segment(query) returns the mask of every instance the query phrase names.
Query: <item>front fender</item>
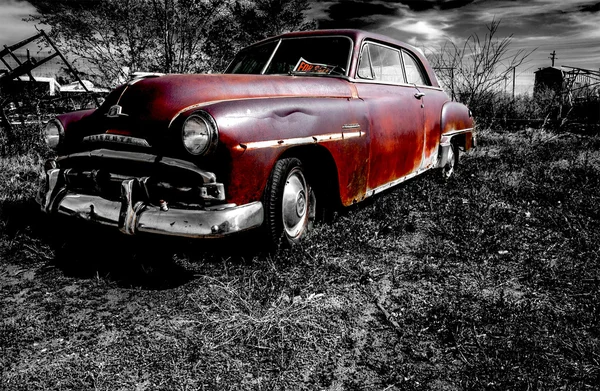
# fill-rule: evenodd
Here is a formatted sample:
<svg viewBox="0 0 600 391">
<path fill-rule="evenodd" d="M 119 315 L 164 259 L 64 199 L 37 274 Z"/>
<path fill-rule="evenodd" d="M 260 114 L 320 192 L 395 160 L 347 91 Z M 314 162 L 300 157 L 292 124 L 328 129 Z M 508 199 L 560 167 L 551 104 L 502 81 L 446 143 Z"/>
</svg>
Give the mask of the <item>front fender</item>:
<svg viewBox="0 0 600 391">
<path fill-rule="evenodd" d="M 81 110 L 67 113 L 58 115 L 56 117 L 61 123 L 64 129 L 67 134 L 74 131 L 75 125 L 77 123 L 83 119 L 88 117 L 94 113 L 97 109 L 84 109 L 86 110 Z"/>
<path fill-rule="evenodd" d="M 227 187 L 228 201 L 240 204 L 255 201 L 261 198 L 270 173 L 276 161 L 284 155 L 292 156 L 294 148 L 315 145 L 321 146 L 328 151 L 336 165 L 340 200 L 344 204 L 349 204 L 356 200 L 362 199 L 366 191 L 366 181 L 360 179 L 368 176 L 369 143 L 368 138 L 369 124 L 368 117 L 361 100 L 335 97 L 328 98 L 297 97 L 263 98 L 221 102 L 202 107 L 216 119 L 219 130 L 220 144 L 225 146 L 230 156 L 231 169 Z"/>
</svg>

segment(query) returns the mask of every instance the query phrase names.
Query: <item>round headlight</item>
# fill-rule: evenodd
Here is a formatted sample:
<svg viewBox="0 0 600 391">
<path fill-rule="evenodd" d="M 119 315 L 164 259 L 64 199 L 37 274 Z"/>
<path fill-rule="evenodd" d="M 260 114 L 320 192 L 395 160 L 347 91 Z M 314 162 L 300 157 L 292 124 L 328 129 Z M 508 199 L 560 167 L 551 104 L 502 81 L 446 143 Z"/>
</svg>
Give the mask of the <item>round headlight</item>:
<svg viewBox="0 0 600 391">
<path fill-rule="evenodd" d="M 203 155 L 214 149 L 218 140 L 216 125 L 210 116 L 206 113 L 200 112 L 202 113 L 193 114 L 185 120 L 182 130 L 182 138 L 185 149 L 191 154 L 196 155 Z"/>
<path fill-rule="evenodd" d="M 51 119 L 46 125 L 44 131 L 45 140 L 48 146 L 53 149 L 56 149 L 62 140 L 64 134 L 64 130 L 61 123 L 56 119 Z"/>
</svg>

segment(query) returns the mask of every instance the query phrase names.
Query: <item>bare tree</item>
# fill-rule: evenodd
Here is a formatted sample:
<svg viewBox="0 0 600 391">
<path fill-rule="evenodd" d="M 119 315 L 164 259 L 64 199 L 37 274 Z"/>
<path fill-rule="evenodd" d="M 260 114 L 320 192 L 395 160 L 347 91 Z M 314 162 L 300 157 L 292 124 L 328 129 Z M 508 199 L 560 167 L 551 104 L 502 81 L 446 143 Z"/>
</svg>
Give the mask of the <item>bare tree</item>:
<svg viewBox="0 0 600 391">
<path fill-rule="evenodd" d="M 304 12 L 308 7 L 308 0 L 88 0 L 84 2 L 77 0 L 30 0 L 40 14 L 31 18 L 51 27 L 50 35 L 63 50 L 83 63 L 79 68 L 91 68 L 90 73 L 98 75 L 96 82 L 102 85 L 113 85 L 135 71 L 171 73 L 204 72 L 222 69 L 231 58 L 236 49 L 255 40 L 264 38 L 272 33 L 307 28 Z"/>
<path fill-rule="evenodd" d="M 522 49 L 510 52 L 510 46 L 512 42 L 512 35 L 502 38 L 497 38 L 500 21 L 493 20 L 487 27 L 487 32 L 483 38 L 475 33 L 469 36 L 461 46 L 449 40 L 444 43 L 438 51 L 429 55 L 430 59 L 441 81 L 452 89 L 452 96 L 466 104 L 475 112 L 485 110 L 496 95 L 501 92 L 506 80 L 512 79 L 516 68 L 524 63 L 535 49 L 529 51 Z"/>
</svg>

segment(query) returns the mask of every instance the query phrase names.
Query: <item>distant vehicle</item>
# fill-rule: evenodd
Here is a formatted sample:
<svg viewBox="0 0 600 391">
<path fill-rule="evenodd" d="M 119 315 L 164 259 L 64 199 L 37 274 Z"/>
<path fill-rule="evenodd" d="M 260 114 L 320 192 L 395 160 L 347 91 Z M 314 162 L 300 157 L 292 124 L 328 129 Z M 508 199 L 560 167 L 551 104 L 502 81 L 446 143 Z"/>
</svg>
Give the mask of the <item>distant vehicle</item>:
<svg viewBox="0 0 600 391">
<path fill-rule="evenodd" d="M 264 40 L 240 51 L 223 75 L 150 75 L 133 80 L 111 92 L 100 108 L 60 115 L 46 125 L 46 140 L 59 156 L 46 162 L 46 183 L 39 191 L 42 210 L 116 227 L 126 234 L 152 233 L 197 238 L 219 237 L 252 229 L 261 229 L 266 242 L 273 246 L 300 241 L 316 217 L 335 207 L 350 205 L 436 167 L 447 177 L 452 176 L 461 150 L 469 150 L 474 144 L 473 120 L 467 106 L 449 100 L 423 55 L 411 46 L 383 36 L 355 30 L 332 30 L 290 33 Z"/>
</svg>

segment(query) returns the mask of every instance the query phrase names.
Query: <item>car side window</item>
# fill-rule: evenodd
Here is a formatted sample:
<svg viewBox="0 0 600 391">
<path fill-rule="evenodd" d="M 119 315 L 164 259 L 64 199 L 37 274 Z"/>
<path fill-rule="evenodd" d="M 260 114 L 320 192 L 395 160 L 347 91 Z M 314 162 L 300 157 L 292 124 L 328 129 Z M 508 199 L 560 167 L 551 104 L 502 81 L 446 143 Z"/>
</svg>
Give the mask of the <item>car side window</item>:
<svg viewBox="0 0 600 391">
<path fill-rule="evenodd" d="M 400 52 L 397 50 L 378 45 L 370 45 L 370 52 L 373 71 L 375 79 L 386 82 L 399 83 L 405 83 L 404 73 L 400 57 Z"/>
<path fill-rule="evenodd" d="M 376 44 L 366 44 L 363 48 L 362 54 L 359 62 L 357 75 L 361 78 L 393 83 L 400 84 L 406 83 L 403 66 L 402 65 L 401 54 L 399 50 L 390 48 Z"/>
<path fill-rule="evenodd" d="M 369 45 L 364 45 L 359 62 L 358 69 L 358 77 L 368 79 L 373 79 L 369 50 Z"/>
<path fill-rule="evenodd" d="M 409 84 L 424 85 L 430 85 L 429 81 L 424 76 L 420 62 L 410 54 L 404 50 L 402 50 L 406 73 L 407 80 Z"/>
</svg>

